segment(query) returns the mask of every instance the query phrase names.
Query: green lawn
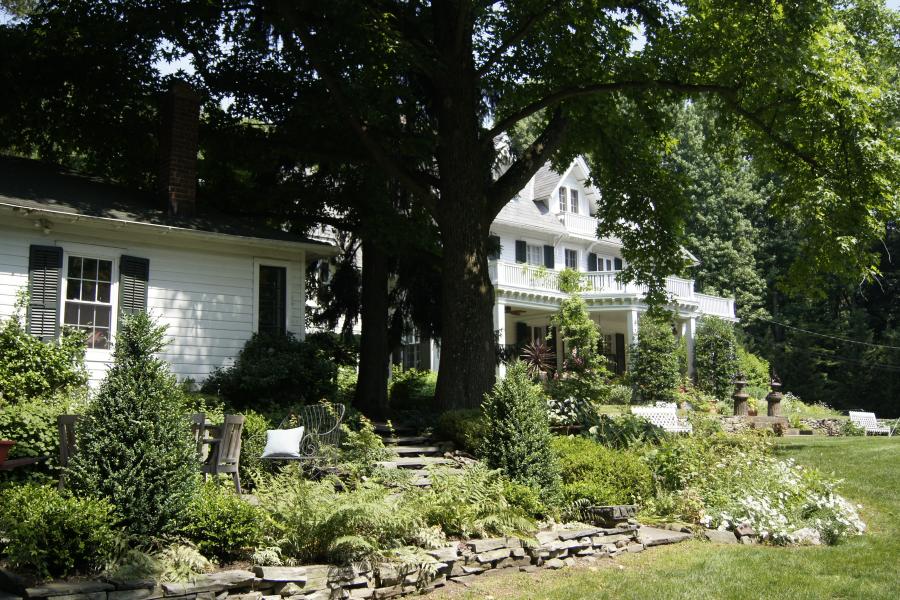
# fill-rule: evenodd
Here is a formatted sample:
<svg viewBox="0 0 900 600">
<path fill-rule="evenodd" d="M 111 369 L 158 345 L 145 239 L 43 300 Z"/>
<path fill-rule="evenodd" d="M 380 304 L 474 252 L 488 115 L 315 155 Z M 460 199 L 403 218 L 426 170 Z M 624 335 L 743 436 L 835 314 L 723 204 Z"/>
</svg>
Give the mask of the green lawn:
<svg viewBox="0 0 900 600">
<path fill-rule="evenodd" d="M 715 545 L 699 541 L 653 549 L 637 555 L 628 555 L 614 561 L 601 561 L 597 567 L 538 573 L 489 576 L 464 591 L 458 587 L 432 595 L 433 599 L 518 598 L 586 599 L 603 598 L 627 598 L 661 600 L 672 598 L 784 598 L 794 600 L 809 598 L 900 598 L 900 438 L 836 438 L 812 437 L 780 440 L 780 453 L 843 479 L 842 492 L 848 498 L 863 505 L 862 515 L 869 528 L 867 534 L 833 547 L 780 548 L 757 546 Z"/>
</svg>

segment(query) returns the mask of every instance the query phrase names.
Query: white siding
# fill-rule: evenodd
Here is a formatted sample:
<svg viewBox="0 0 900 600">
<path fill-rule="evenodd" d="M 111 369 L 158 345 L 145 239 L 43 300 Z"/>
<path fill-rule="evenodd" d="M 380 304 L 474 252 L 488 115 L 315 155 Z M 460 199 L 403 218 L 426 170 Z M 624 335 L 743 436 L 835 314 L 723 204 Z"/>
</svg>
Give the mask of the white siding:
<svg viewBox="0 0 900 600">
<path fill-rule="evenodd" d="M 304 334 L 304 254 L 299 251 L 290 256 L 256 258 L 252 253 L 227 253 L 231 248 L 218 244 L 209 244 L 201 249 L 180 249 L 163 243 L 114 241 L 102 237 L 68 236 L 55 232 L 47 236 L 27 230 L 2 227 L 0 231 L 0 318 L 7 318 L 12 312 L 17 291 L 26 287 L 28 282 L 27 265 L 30 244 L 57 245 L 75 253 L 94 244 L 106 253 L 125 254 L 150 259 L 148 308 L 151 315 L 167 326 L 169 345 L 162 355 L 179 379 L 191 378 L 200 383 L 214 368 L 230 365 L 255 328 L 253 320 L 255 296 L 254 283 L 254 258 L 265 262 L 266 258 L 285 263 L 288 269 L 289 301 L 288 329 L 299 336 Z M 110 359 L 110 351 L 89 350 L 88 366 L 94 386 L 101 379 Z M 117 301 L 117 290 L 114 283 L 113 300 Z"/>
</svg>

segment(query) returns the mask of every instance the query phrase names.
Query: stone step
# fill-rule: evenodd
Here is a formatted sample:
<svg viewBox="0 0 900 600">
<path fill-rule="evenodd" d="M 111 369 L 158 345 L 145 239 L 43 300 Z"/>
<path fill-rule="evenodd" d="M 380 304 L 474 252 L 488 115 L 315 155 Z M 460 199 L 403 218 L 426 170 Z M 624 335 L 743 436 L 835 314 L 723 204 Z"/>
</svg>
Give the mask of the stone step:
<svg viewBox="0 0 900 600">
<path fill-rule="evenodd" d="M 450 459 L 439 457 L 433 457 L 426 456 L 422 457 L 402 457 L 392 460 L 379 462 L 378 465 L 387 468 L 396 468 L 415 469 L 422 468 L 433 465 L 439 465 L 456 464 L 456 462 Z"/>
<path fill-rule="evenodd" d="M 641 526 L 638 531 L 638 542 L 647 547 L 677 543 L 688 540 L 693 538 L 693 534 L 674 531 L 648 526 Z"/>
<path fill-rule="evenodd" d="M 430 443 L 433 439 L 429 436 L 423 436 L 418 435 L 414 436 L 403 436 L 383 437 L 383 442 L 387 445 L 421 445 Z"/>
<path fill-rule="evenodd" d="M 397 446 L 391 446 L 390 449 L 402 456 L 440 456 L 442 453 L 442 449 L 437 446 L 421 446 L 399 445 Z"/>
</svg>

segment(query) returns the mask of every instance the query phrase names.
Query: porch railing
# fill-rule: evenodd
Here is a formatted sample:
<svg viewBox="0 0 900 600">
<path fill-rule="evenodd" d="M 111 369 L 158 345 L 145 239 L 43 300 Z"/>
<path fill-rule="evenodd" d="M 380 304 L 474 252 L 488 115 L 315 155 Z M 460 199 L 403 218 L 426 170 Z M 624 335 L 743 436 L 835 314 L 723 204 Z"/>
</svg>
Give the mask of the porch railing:
<svg viewBox="0 0 900 600">
<path fill-rule="evenodd" d="M 573 234 L 596 238 L 598 223 L 597 219 L 593 217 L 585 215 L 563 212 L 558 215 L 561 222 L 568 231 Z"/>
<path fill-rule="evenodd" d="M 490 261 L 490 274 L 492 282 L 499 287 L 562 294 L 559 285 L 559 271 L 521 263 L 511 263 L 504 261 Z M 677 301 L 697 303 L 701 313 L 728 318 L 734 318 L 734 300 L 694 292 L 694 280 L 671 276 L 666 278 L 665 284 L 666 292 Z M 581 273 L 585 297 L 632 296 L 642 297 L 647 294 L 647 286 L 620 282 L 616 278 L 618 272 L 614 271 Z"/>
</svg>

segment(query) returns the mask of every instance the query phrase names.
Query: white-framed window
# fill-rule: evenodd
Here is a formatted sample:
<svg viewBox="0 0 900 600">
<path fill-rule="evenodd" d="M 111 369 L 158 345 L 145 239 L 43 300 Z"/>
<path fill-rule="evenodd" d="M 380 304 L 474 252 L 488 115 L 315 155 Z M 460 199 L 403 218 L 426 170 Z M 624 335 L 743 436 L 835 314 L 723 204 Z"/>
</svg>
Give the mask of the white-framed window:
<svg viewBox="0 0 900 600">
<path fill-rule="evenodd" d="M 87 349 L 108 350 L 114 330 L 114 292 L 113 288 L 114 276 L 114 261 L 109 258 L 79 254 L 68 254 L 66 258 L 65 265 L 62 320 L 63 326 L 85 331 L 87 335 Z"/>
<path fill-rule="evenodd" d="M 254 260 L 254 331 L 261 333 L 282 334 L 287 332 L 289 327 L 290 287 L 290 281 L 287 262 L 268 260 Z"/>
<path fill-rule="evenodd" d="M 578 270 L 578 254 L 577 250 L 571 249 L 564 249 L 565 266 L 569 269 Z"/>
<path fill-rule="evenodd" d="M 416 333 L 404 334 L 401 339 L 401 363 L 404 370 L 420 368 L 420 348 L 421 340 L 419 334 L 415 332 Z"/>
<path fill-rule="evenodd" d="M 569 212 L 574 214 L 578 214 L 578 201 L 579 195 L 578 190 L 561 186 L 558 193 L 560 212 Z"/>
<path fill-rule="evenodd" d="M 601 260 L 603 260 L 605 264 L 605 271 L 613 271 L 613 260 L 610 258 L 605 258 Z"/>
<path fill-rule="evenodd" d="M 544 265 L 543 247 L 539 245 L 526 244 L 526 260 L 528 264 L 539 266 Z"/>
</svg>

